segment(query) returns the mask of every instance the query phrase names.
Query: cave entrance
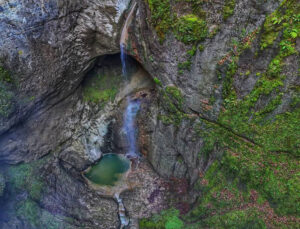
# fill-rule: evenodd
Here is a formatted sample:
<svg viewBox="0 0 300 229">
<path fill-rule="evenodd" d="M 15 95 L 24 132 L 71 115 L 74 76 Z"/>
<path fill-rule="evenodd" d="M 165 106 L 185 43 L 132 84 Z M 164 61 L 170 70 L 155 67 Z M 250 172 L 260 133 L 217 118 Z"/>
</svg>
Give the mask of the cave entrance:
<svg viewBox="0 0 300 229">
<path fill-rule="evenodd" d="M 93 123 L 88 131 L 86 144 L 87 154 L 92 156 L 94 162 L 100 161 L 104 154 L 120 154 L 124 155 L 128 158 L 133 159 L 137 158 L 141 156 L 140 149 L 145 147 L 141 145 L 139 127 L 144 126 L 145 120 L 148 118 L 146 114 L 150 108 L 152 103 L 156 98 L 156 94 L 155 83 L 150 75 L 136 60 L 129 56 L 126 56 L 126 74 L 124 74 L 124 66 L 123 59 L 121 62 L 120 54 L 102 56 L 97 59 L 93 67 L 87 74 L 82 83 L 83 100 L 89 108 L 91 115 L 90 120 L 96 120 L 95 125 Z"/>
<path fill-rule="evenodd" d="M 108 55 L 99 57 L 96 61 L 93 68 L 88 72 L 82 83 L 83 87 L 83 97 L 85 101 L 93 103 L 100 105 L 104 105 L 108 102 L 114 102 L 118 103 L 126 97 L 130 95 L 135 98 L 142 97 L 142 98 L 146 97 L 149 93 L 155 89 L 155 84 L 152 78 L 148 72 L 141 66 L 141 64 L 131 57 L 126 55 L 126 75 L 124 76 L 120 54 L 115 54 L 113 55 Z"/>
</svg>

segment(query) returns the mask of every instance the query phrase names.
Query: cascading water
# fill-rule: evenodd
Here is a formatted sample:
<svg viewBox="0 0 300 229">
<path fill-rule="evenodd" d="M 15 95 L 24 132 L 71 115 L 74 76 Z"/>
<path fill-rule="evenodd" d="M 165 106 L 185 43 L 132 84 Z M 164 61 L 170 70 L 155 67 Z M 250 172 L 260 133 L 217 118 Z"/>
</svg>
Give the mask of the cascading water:
<svg viewBox="0 0 300 229">
<path fill-rule="evenodd" d="M 136 141 L 135 118 L 140 107 L 140 100 L 131 100 L 127 96 L 127 106 L 126 111 L 124 115 L 124 120 L 123 129 L 125 133 L 127 142 L 129 146 L 125 156 L 136 158 L 138 154 L 137 151 Z M 124 25 L 121 35 L 120 42 L 121 57 L 122 67 L 122 73 L 126 81 L 128 81 L 127 74 L 127 66 L 126 61 L 127 63 L 126 47 L 126 43 L 128 35 L 128 28 L 131 22 L 136 5 L 136 3 L 134 3 Z M 119 215 L 121 223 L 120 229 L 126 228 L 130 224 L 130 219 L 126 215 L 125 207 L 119 193 L 114 194 L 119 207 Z"/>
<path fill-rule="evenodd" d="M 135 158 L 139 155 L 136 144 L 136 136 L 135 119 L 140 107 L 140 103 L 139 99 L 133 100 L 126 99 L 128 100 L 128 104 L 124 116 L 124 122 L 123 129 L 125 133 L 127 142 L 128 144 L 128 149 L 126 153 L 126 156 L 130 158 Z"/>
<path fill-rule="evenodd" d="M 125 51 L 126 49 L 126 43 L 128 36 L 128 29 L 133 17 L 133 14 L 136 7 L 136 3 L 134 3 L 131 9 L 130 13 L 129 13 L 124 25 L 123 28 L 120 39 L 120 46 L 121 56 L 122 68 L 122 72 L 123 76 L 127 79 L 127 73 L 126 58 L 127 56 Z"/>
<path fill-rule="evenodd" d="M 120 47 L 120 54 L 122 66 L 122 74 L 127 80 L 127 69 L 126 62 L 127 62 L 126 58 L 127 56 L 125 52 L 125 44 L 122 44 L 121 42 Z"/>
<path fill-rule="evenodd" d="M 116 192 L 115 197 L 118 203 L 119 209 L 119 217 L 121 222 L 121 226 L 120 229 L 123 229 L 124 227 L 129 225 L 129 220 L 127 216 L 126 218 L 125 209 L 125 208 L 122 200 L 119 195 L 121 194 L 117 193 Z"/>
</svg>

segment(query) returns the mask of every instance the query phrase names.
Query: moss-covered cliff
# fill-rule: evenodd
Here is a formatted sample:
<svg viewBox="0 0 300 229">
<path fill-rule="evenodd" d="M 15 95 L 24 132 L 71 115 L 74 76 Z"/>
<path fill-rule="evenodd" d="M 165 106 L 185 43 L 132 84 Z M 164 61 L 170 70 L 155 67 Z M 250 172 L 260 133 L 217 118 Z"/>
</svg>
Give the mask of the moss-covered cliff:
<svg viewBox="0 0 300 229">
<path fill-rule="evenodd" d="M 118 202 L 111 196 L 105 195 L 85 181 L 81 174 L 104 153 L 123 153 L 126 146 L 122 129 L 123 113 L 127 97 L 141 100 L 141 108 L 137 116 L 138 142 L 142 158 L 139 164 L 133 161 L 133 169 L 129 176 L 129 186 L 120 194 L 130 221 L 130 228 L 255 228 L 299 228 L 300 190 L 299 170 L 300 128 L 300 87 L 299 72 L 300 30 L 299 3 L 295 0 L 226 0 L 222 1 L 194 0 L 138 0 L 135 8 L 130 8 L 133 4 L 126 0 L 82 1 L 27 1 L 9 0 L 0 2 L 0 88 L 0 228 L 119 228 Z M 119 42 L 122 26 L 130 10 L 133 16 L 126 39 L 126 53 L 132 56 L 132 75 L 127 85 L 122 77 Z"/>
</svg>

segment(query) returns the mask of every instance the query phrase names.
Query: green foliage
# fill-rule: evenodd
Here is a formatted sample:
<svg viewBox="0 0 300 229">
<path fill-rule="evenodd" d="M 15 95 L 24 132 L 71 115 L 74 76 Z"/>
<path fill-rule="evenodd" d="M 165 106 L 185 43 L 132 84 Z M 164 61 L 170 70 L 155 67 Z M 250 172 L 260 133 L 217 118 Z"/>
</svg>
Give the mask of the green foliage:
<svg viewBox="0 0 300 229">
<path fill-rule="evenodd" d="M 11 90 L 11 88 L 14 83 L 13 78 L 12 78 L 10 73 L 2 67 L 0 65 L 0 116 L 7 117 L 12 112 L 13 104 L 12 102 L 14 95 Z"/>
<path fill-rule="evenodd" d="M 58 220 L 55 216 L 55 215 L 50 214 L 49 212 L 43 209 L 35 202 L 29 199 L 28 199 L 18 203 L 16 209 L 16 214 L 18 218 L 20 218 L 25 221 L 30 225 L 30 228 L 35 229 L 45 228 L 50 229 L 69 229 L 74 228 L 69 225 L 69 223 L 73 222 L 69 218 L 62 216 L 60 216 Z M 67 223 L 63 223 L 62 221 L 63 220 Z"/>
<path fill-rule="evenodd" d="M 191 66 L 192 63 L 190 59 L 189 60 L 179 63 L 178 64 L 178 69 L 179 71 L 184 70 L 190 70 Z"/>
<path fill-rule="evenodd" d="M 257 74 L 259 78 L 253 90 L 242 99 L 237 99 L 236 93 L 232 85 L 234 75 L 237 70 L 238 56 L 233 58 L 233 62 L 229 65 L 223 85 L 224 110 L 219 117 L 219 122 L 223 125 L 240 134 L 264 146 L 265 150 L 280 151 L 287 151 L 294 155 L 299 154 L 299 142 L 296 138 L 295 134 L 300 132 L 296 126 L 300 124 L 294 119 L 299 115 L 297 110 L 293 111 L 294 115 L 289 116 L 288 113 L 277 116 L 274 122 L 267 122 L 266 118 L 270 113 L 276 109 L 281 102 L 283 94 L 282 92 L 286 76 L 281 74 L 284 64 L 285 57 L 298 53 L 294 50 L 295 41 L 290 37 L 286 39 L 284 35 L 279 45 L 280 47 L 278 55 L 273 58 L 270 63 L 266 72 Z M 294 8 L 294 1 L 283 2 L 285 12 L 292 13 L 294 9 L 290 10 L 287 6 Z M 267 96 L 270 98 L 265 106 L 259 109 L 258 103 Z M 279 14 L 280 8 L 271 15 Z M 274 129 L 281 129 L 280 135 L 277 135 L 278 131 Z M 275 23 L 282 23 L 283 19 Z M 285 116 L 285 122 L 281 117 Z M 291 21 L 291 26 L 295 23 Z M 240 45 L 234 44 L 238 47 Z M 279 125 L 278 127 L 275 123 Z"/>
<path fill-rule="evenodd" d="M 146 228 L 153 229 L 164 229 L 162 228 L 169 229 L 179 229 L 183 228 L 184 225 L 182 221 L 179 217 L 179 211 L 174 209 L 167 209 L 169 210 L 162 211 L 159 215 L 155 215 L 153 216 L 149 219 L 144 219 L 140 220 L 139 225 L 140 228 L 143 229 L 148 229 Z"/>
<path fill-rule="evenodd" d="M 233 15 L 235 7 L 236 2 L 234 1 L 236 0 L 225 0 L 225 2 L 223 10 L 223 19 L 226 20 L 231 16 Z"/>
<path fill-rule="evenodd" d="M 201 156 L 210 154 L 217 146 L 219 151 L 223 148 L 224 154 L 220 161 L 216 160 L 206 173 L 203 179 L 208 182 L 200 182 L 195 186 L 201 191 L 202 195 L 195 207 L 185 219 L 189 221 L 197 221 L 204 218 L 201 225 L 205 227 L 209 225 L 204 222 L 210 222 L 213 228 L 218 228 L 222 225 L 217 225 L 210 220 L 211 215 L 219 215 L 227 209 L 240 209 L 240 206 L 247 206 L 249 202 L 253 202 L 249 195 L 253 190 L 257 190 L 258 199 L 252 206 L 261 211 L 263 210 L 260 215 L 268 214 L 271 205 L 277 214 L 282 215 L 299 215 L 300 206 L 297 200 L 299 195 L 300 181 L 298 163 L 297 158 L 285 153 L 272 152 L 274 145 L 279 137 L 281 138 L 278 133 L 284 133 L 285 125 L 291 126 L 296 133 L 291 132 L 288 136 L 294 135 L 294 140 L 297 141 L 297 133 L 300 133 L 299 124 L 300 116 L 298 111 L 291 121 L 289 117 L 279 115 L 274 123 L 270 123 L 268 127 L 262 129 L 257 135 L 261 137 L 262 141 L 262 146 L 257 145 L 237 135 L 232 131 L 220 125 L 203 120 L 198 125 L 198 134 L 204 141 L 204 146 L 201 150 Z M 269 209 L 258 207 L 268 200 L 270 204 Z M 245 219 L 241 219 L 241 223 L 252 221 L 248 214 Z M 224 221 L 230 222 L 229 215 L 224 215 Z M 296 151 L 297 146 L 291 146 Z M 256 222 L 261 220 L 255 219 Z M 272 141 L 269 145 L 268 141 Z"/>
<path fill-rule="evenodd" d="M 199 45 L 198 50 L 199 48 L 200 53 L 201 52 L 204 50 L 204 46 L 203 45 Z"/>
<path fill-rule="evenodd" d="M 98 76 L 93 76 L 87 79 L 85 83 L 84 82 L 83 92 L 83 96 L 85 101 L 89 101 L 95 103 L 99 103 L 103 105 L 105 104 L 109 101 L 113 101 L 115 97 L 118 92 L 119 85 L 121 81 L 121 77 L 120 76 L 116 76 L 96 75 Z"/>
<path fill-rule="evenodd" d="M 233 77 L 239 77 L 235 72 L 240 72 L 238 64 L 240 54 L 252 43 L 244 44 L 234 41 L 235 52 L 232 52 L 231 61 L 227 66 L 226 75 L 218 78 L 223 79 L 223 90 L 224 108 L 220 113 L 217 122 L 209 122 L 201 119 L 197 132 L 204 141 L 204 145 L 199 152 L 199 157 L 205 160 L 213 152 L 223 152 L 223 156 L 212 165 L 202 178 L 194 185 L 202 194 L 194 208 L 184 219 L 191 224 L 190 228 L 245 228 L 249 225 L 253 228 L 266 228 L 266 224 L 276 228 L 295 228 L 299 226 L 292 216 L 299 216 L 300 212 L 299 197 L 300 183 L 299 170 L 300 142 L 299 138 L 300 132 L 300 120 L 299 93 L 296 87 L 288 89 L 294 95 L 289 104 L 290 110 L 280 114 L 273 112 L 281 103 L 285 91 L 284 84 L 286 77 L 283 73 L 286 57 L 292 55 L 298 54 L 295 48 L 295 38 L 298 25 L 296 13 L 299 6 L 295 7 L 295 1 L 284 1 L 281 8 L 271 15 L 277 19 L 267 19 L 265 25 L 269 22 L 276 26 L 282 26 L 279 30 L 271 29 L 270 33 L 277 33 L 281 40 L 278 44 L 278 53 L 271 61 L 266 71 L 257 73 L 258 80 L 252 91 L 242 98 L 238 98 L 237 94 L 233 85 Z M 288 25 L 283 23 L 288 20 L 283 16 L 283 12 L 290 15 Z M 274 210 L 275 214 L 271 219 L 267 217 Z M 285 223 L 281 223 L 281 215 L 283 219 L 288 219 Z M 266 39 L 267 34 L 263 34 L 263 43 Z M 279 31 L 283 31 L 281 36 Z"/>
<path fill-rule="evenodd" d="M 184 100 L 181 92 L 177 87 L 173 86 L 168 86 L 164 89 L 166 90 L 161 90 L 161 99 L 160 99 L 162 107 L 166 114 L 160 115 L 159 114 L 159 118 L 164 124 L 168 125 L 170 124 L 179 125 L 183 119 L 187 117 L 187 116 L 183 111 L 183 104 Z"/>
<path fill-rule="evenodd" d="M 182 74 L 184 69 L 185 70 L 186 70 L 190 71 L 192 63 L 192 57 L 195 55 L 197 51 L 197 47 L 194 45 L 191 49 L 187 51 L 187 55 L 188 57 L 186 61 L 178 63 L 178 70 L 180 74 Z"/>
<path fill-rule="evenodd" d="M 32 228 L 37 228 L 39 224 L 40 219 L 39 216 L 39 209 L 38 205 L 34 202 L 30 200 L 27 200 L 20 202 L 18 207 L 17 208 L 17 216 L 23 218 L 30 224 Z"/>
<path fill-rule="evenodd" d="M 2 67 L 0 65 L 0 82 L 12 83 L 13 82 L 13 78 L 12 78 L 10 73 Z"/>
<path fill-rule="evenodd" d="M 259 229 L 267 229 L 267 228 L 264 222 L 260 217 L 260 214 L 254 209 L 250 209 L 248 210 L 238 210 L 232 211 L 223 215 L 217 215 L 205 220 L 201 223 L 203 227 L 224 228 L 233 228 L 238 229 L 238 228 Z"/>
<path fill-rule="evenodd" d="M 162 84 L 160 80 L 156 77 L 153 78 L 155 79 L 153 79 L 156 85 L 161 86 L 162 86 Z"/>
<path fill-rule="evenodd" d="M 199 18 L 195 15 L 191 14 L 187 15 L 185 15 L 179 18 L 175 26 L 175 34 L 176 38 L 186 44 L 197 42 L 204 40 L 207 36 L 207 30 L 206 21 Z"/>
<path fill-rule="evenodd" d="M 173 12 L 171 4 L 169 0 L 148 0 L 149 8 L 151 12 L 151 23 L 154 27 L 161 42 L 165 39 L 165 34 L 170 31 L 174 33 L 176 38 L 186 44 L 196 43 L 205 39 L 208 35 L 206 23 L 205 19 L 207 14 L 201 8 L 202 1 L 194 0 L 186 0 L 192 3 L 193 14 L 185 15 L 178 18 Z"/>
<path fill-rule="evenodd" d="M 171 28 L 172 23 L 174 22 L 174 18 L 171 13 L 171 9 L 170 2 L 169 0 L 148 0 L 149 7 L 151 12 L 151 22 L 155 29 L 161 41 L 163 41 L 165 37 L 165 35 Z"/>
<path fill-rule="evenodd" d="M 294 45 L 295 39 L 299 37 L 300 27 L 300 15 L 299 13 L 300 7 L 296 0 L 284 0 L 281 5 L 277 10 L 267 17 L 263 27 L 264 28 L 264 32 L 261 39 L 261 48 L 262 50 L 273 44 L 273 43 L 279 35 L 282 30 L 283 32 L 283 39 L 281 42 L 281 48 L 289 55 L 288 53 L 295 53 Z"/>
<path fill-rule="evenodd" d="M 35 200 L 40 200 L 43 191 L 44 183 L 38 178 L 37 173 L 38 175 L 36 168 L 40 163 L 44 163 L 41 161 L 38 161 L 30 163 L 17 165 L 18 166 L 11 166 L 9 169 L 8 173 L 9 181 L 17 191 L 22 191 L 26 190 L 31 198 Z"/>
</svg>

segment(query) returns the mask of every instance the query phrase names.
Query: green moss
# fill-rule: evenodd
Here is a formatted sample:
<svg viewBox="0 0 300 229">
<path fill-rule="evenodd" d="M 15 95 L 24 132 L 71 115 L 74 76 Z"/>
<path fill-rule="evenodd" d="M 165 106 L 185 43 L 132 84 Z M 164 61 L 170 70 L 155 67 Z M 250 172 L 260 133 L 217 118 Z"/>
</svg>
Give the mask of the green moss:
<svg viewBox="0 0 300 229">
<path fill-rule="evenodd" d="M 198 49 L 199 49 L 200 52 L 204 51 L 204 47 L 205 49 L 204 45 L 199 45 Z"/>
<path fill-rule="evenodd" d="M 176 38 L 186 44 L 197 42 L 204 40 L 207 36 L 207 30 L 206 21 L 197 17 L 196 15 L 190 14 L 189 15 L 185 15 L 179 18 L 175 26 L 175 30 L 174 31 Z"/>
<path fill-rule="evenodd" d="M 17 192 L 20 191 L 27 191 L 30 197 L 35 200 L 40 200 L 43 190 L 44 184 L 39 178 L 37 175 L 38 173 L 38 166 L 44 162 L 42 161 L 37 161 L 31 163 L 16 165 L 18 166 L 11 166 L 8 171 L 8 177 L 9 181 L 13 186 L 13 187 Z"/>
<path fill-rule="evenodd" d="M 113 101 L 115 97 L 118 92 L 118 90 L 121 80 L 121 76 L 116 76 L 96 75 L 98 76 L 93 76 L 87 79 L 84 84 L 83 89 L 83 96 L 85 101 L 89 101 L 94 103 L 98 103 L 103 105 L 107 103 L 109 101 Z"/>
<path fill-rule="evenodd" d="M 11 112 L 12 112 L 13 108 L 13 101 L 14 95 L 11 89 L 14 84 L 14 81 L 10 73 L 2 67 L 0 65 L 0 116 L 4 117 L 8 117 Z"/>
<path fill-rule="evenodd" d="M 263 32 L 261 40 L 261 48 L 262 50 L 273 44 L 273 43 L 283 31 L 284 40 L 281 41 L 282 48 L 290 52 L 294 52 L 293 41 L 295 39 L 299 36 L 300 28 L 300 19 L 298 14 L 300 7 L 296 0 L 284 0 L 280 6 L 277 10 L 267 17 L 263 27 Z"/>
<path fill-rule="evenodd" d="M 165 89 L 160 91 L 161 95 L 160 101 L 164 112 L 164 114 L 159 115 L 159 119 L 165 124 L 168 125 L 170 124 L 179 125 L 183 119 L 184 119 L 188 116 L 183 112 L 183 106 L 184 100 L 183 96 L 181 92 L 177 87 L 173 86 L 167 86 Z"/>
<path fill-rule="evenodd" d="M 181 219 L 179 219 L 179 211 L 174 209 L 171 209 L 163 211 L 158 215 L 156 215 L 152 216 L 150 219 L 143 219 L 139 221 L 139 227 L 142 229 L 150 228 L 153 229 L 163 229 L 161 228 L 170 229 L 179 229 L 183 228 L 184 225 Z"/>
<path fill-rule="evenodd" d="M 30 228 L 35 229 L 43 228 L 52 229 L 58 229 L 63 228 L 70 229 L 75 227 L 73 227 L 68 224 L 73 222 L 73 219 L 70 220 L 70 218 L 62 216 L 59 216 L 59 219 L 55 217 L 56 216 L 49 213 L 49 212 L 43 209 L 35 202 L 29 199 L 17 203 L 16 212 L 17 217 L 27 222 L 30 226 Z M 66 223 L 62 222 L 65 221 Z"/>
<path fill-rule="evenodd" d="M 189 60 L 182 62 L 178 63 L 178 69 L 179 71 L 184 70 L 188 70 L 189 71 L 191 67 L 192 62 L 191 61 L 189 57 Z"/>
<path fill-rule="evenodd" d="M 4 68 L 0 66 L 0 82 L 13 83 L 13 79 L 10 73 L 8 73 L 10 72 L 4 69 Z"/>
<path fill-rule="evenodd" d="M 186 44 L 191 44 L 196 43 L 205 39 L 208 35 L 206 23 L 205 19 L 207 14 L 201 8 L 202 1 L 194 0 L 186 0 L 192 3 L 193 14 L 185 15 L 178 18 L 174 12 L 171 4 L 169 0 L 148 0 L 149 8 L 151 12 L 151 23 L 155 29 L 161 43 L 165 38 L 165 36 L 169 31 L 174 33 L 176 38 Z"/>
<path fill-rule="evenodd" d="M 171 8 L 170 1 L 168 0 L 148 0 L 149 7 L 151 12 L 151 22 L 155 29 L 160 39 L 160 41 L 163 41 L 165 37 L 165 34 L 171 29 L 172 25 L 173 22 L 174 24 L 174 17 L 171 12 Z"/>
<path fill-rule="evenodd" d="M 233 15 L 235 7 L 235 3 L 236 4 L 235 0 L 225 0 L 225 3 L 223 9 L 223 19 L 226 20 L 231 16 Z"/>
<path fill-rule="evenodd" d="M 153 79 L 156 85 L 161 86 L 162 86 L 162 84 L 160 80 L 156 77 L 153 78 L 155 79 Z"/>
<path fill-rule="evenodd" d="M 30 224 L 32 228 L 38 228 L 38 227 L 40 223 L 40 218 L 39 214 L 40 214 L 39 210 L 39 206 L 34 202 L 30 200 L 26 200 L 21 202 L 20 202 L 17 208 L 17 216 L 23 218 Z"/>
<path fill-rule="evenodd" d="M 259 210 L 262 218 L 270 212 L 272 207 L 279 216 L 284 215 L 299 215 L 300 206 L 297 201 L 300 182 L 298 163 L 297 158 L 285 153 L 272 152 L 274 146 L 281 136 L 277 133 L 285 133 L 281 128 L 292 128 L 295 133 L 291 132 L 287 135 L 299 143 L 296 136 L 300 133 L 299 124 L 299 111 L 288 117 L 279 115 L 274 123 L 270 123 L 268 127 L 259 127 L 263 129 L 257 135 L 263 139 L 262 146 L 254 144 L 221 125 L 203 120 L 199 122 L 198 128 L 198 134 L 204 141 L 204 146 L 201 150 L 200 158 L 210 154 L 217 148 L 219 152 L 223 148 L 224 155 L 220 161 L 216 160 L 206 173 L 204 177 L 196 184 L 196 188 L 201 191 L 202 195 L 195 207 L 184 219 L 188 221 L 202 221 L 200 229 L 209 225 L 213 228 L 226 227 L 217 224 L 223 220 L 220 219 L 215 222 L 211 221 L 215 215 L 221 216 L 228 210 L 230 215 L 224 214 L 224 223 L 231 221 L 231 211 L 246 206 L 251 202 L 253 209 Z M 250 221 L 254 221 L 247 215 L 245 219 L 241 218 L 241 224 Z M 257 202 L 252 202 L 254 201 L 250 194 L 256 192 Z M 293 145 L 290 149 L 296 151 L 300 147 Z M 274 217 L 269 223 L 276 223 Z M 266 200 L 269 204 L 268 207 L 264 206 Z M 254 219 L 255 223 L 261 220 Z M 288 120 L 292 117 L 293 121 Z M 268 141 L 272 141 L 269 145 Z M 204 180 L 207 182 L 200 182 Z"/>
</svg>

